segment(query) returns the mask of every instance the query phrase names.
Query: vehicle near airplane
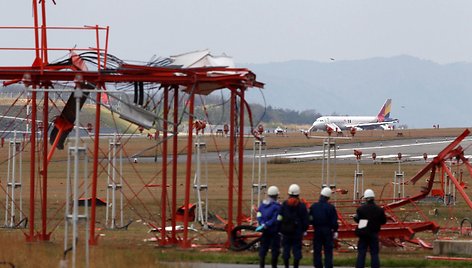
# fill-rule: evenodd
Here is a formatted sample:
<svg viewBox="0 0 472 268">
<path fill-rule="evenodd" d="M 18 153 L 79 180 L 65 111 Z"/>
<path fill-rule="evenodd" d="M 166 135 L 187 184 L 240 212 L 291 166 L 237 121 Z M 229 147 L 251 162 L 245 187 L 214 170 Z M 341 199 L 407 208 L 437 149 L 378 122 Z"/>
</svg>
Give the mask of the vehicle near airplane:
<svg viewBox="0 0 472 268">
<path fill-rule="evenodd" d="M 278 135 L 284 135 L 284 131 L 279 125 L 274 131 L 275 134 Z"/>
<path fill-rule="evenodd" d="M 391 106 L 391 99 L 387 99 L 382 107 L 379 112 L 377 116 L 324 116 L 317 118 L 313 124 L 308 131 L 310 132 L 316 130 L 325 130 L 330 129 L 337 132 L 344 130 L 348 130 L 352 129 L 359 130 L 374 129 L 378 128 L 386 130 L 387 129 L 393 129 L 393 124 L 400 121 L 397 119 L 390 118 Z"/>
</svg>

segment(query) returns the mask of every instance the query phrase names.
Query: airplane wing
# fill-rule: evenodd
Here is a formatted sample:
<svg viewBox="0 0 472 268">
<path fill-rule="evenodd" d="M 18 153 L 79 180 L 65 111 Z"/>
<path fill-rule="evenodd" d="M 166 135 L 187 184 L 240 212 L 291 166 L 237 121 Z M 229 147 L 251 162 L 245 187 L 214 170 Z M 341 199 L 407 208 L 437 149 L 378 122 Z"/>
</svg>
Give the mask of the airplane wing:
<svg viewBox="0 0 472 268">
<path fill-rule="evenodd" d="M 354 124 L 346 125 L 347 128 L 368 129 L 370 129 L 378 127 L 385 129 L 388 129 L 390 125 L 395 124 L 393 123 L 398 123 L 398 119 L 394 119 L 390 121 L 376 122 L 370 123 L 366 123 Z"/>
</svg>

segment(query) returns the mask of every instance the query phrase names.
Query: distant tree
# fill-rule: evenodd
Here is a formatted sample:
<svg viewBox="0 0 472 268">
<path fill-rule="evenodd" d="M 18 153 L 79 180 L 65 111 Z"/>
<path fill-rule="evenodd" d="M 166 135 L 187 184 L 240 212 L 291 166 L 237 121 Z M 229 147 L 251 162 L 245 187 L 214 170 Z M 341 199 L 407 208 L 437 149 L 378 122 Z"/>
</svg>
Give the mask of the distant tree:
<svg viewBox="0 0 472 268">
<path fill-rule="evenodd" d="M 315 109 L 300 111 L 282 108 L 277 108 L 270 105 L 265 107 L 259 104 L 250 104 L 253 126 L 256 126 L 261 123 L 277 125 L 284 124 L 310 124 L 317 118 L 321 116 Z M 230 104 L 225 98 L 217 96 L 207 96 L 204 98 L 196 98 L 194 115 L 195 114 L 196 118 L 207 120 L 210 124 L 219 125 L 229 122 Z M 249 124 L 248 112 L 245 112 L 246 118 L 246 124 Z M 241 108 L 237 105 L 237 111 Z"/>
</svg>

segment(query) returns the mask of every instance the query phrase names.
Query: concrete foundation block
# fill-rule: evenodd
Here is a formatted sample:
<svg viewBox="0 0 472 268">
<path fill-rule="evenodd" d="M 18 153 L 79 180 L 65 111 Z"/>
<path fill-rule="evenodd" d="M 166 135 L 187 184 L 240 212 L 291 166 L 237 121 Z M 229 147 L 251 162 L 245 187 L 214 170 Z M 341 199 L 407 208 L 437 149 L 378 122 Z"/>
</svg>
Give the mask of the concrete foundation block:
<svg viewBox="0 0 472 268">
<path fill-rule="evenodd" d="M 434 255 L 456 255 L 471 256 L 472 258 L 472 240 L 437 240 L 433 241 L 433 251 Z"/>
</svg>

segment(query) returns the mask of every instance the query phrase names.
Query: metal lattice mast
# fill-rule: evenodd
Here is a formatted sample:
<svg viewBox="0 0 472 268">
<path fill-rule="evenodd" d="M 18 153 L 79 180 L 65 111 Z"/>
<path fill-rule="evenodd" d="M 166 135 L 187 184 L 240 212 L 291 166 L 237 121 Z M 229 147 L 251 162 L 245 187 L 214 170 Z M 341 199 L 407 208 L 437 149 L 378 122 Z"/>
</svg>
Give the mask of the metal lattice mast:
<svg viewBox="0 0 472 268">
<path fill-rule="evenodd" d="M 106 226 L 111 229 L 115 229 L 117 217 L 116 212 L 117 207 L 118 207 L 120 215 L 120 227 L 124 226 L 123 211 L 123 194 L 122 189 L 123 181 L 122 172 L 123 164 L 123 160 L 121 144 L 117 139 L 115 134 L 112 139 L 109 143 L 108 162 L 107 192 L 106 209 Z M 117 198 L 116 192 L 119 192 L 119 201 L 118 202 Z M 119 174 L 117 175 L 117 169 Z M 110 209 L 111 211 L 111 217 L 110 214 Z M 117 206 L 117 202 L 119 203 Z"/>
<path fill-rule="evenodd" d="M 80 130 L 79 117 L 80 98 L 82 97 L 82 91 L 78 89 L 74 92 L 76 100 L 76 110 L 77 114 L 75 130 L 75 146 L 68 148 L 68 158 L 66 190 L 66 209 L 64 234 L 64 256 L 67 252 L 72 251 L 72 267 L 75 268 L 77 266 L 77 248 L 79 241 L 79 220 L 83 221 L 85 225 L 85 239 L 82 241 L 85 247 L 84 262 L 84 267 L 89 267 L 89 232 L 88 209 L 88 201 L 86 197 L 84 200 L 84 205 L 81 214 L 79 211 L 79 197 L 82 196 L 88 197 L 88 172 L 87 167 L 88 161 L 87 152 L 85 147 L 79 147 L 80 138 L 79 133 Z M 72 234 L 70 234 L 69 225 L 72 224 Z M 80 173 L 82 170 L 82 176 Z M 69 248 L 69 242 L 71 245 Z"/>
<path fill-rule="evenodd" d="M 18 208 L 19 214 L 19 221 L 21 222 L 23 219 L 22 203 L 23 205 L 22 194 L 22 145 L 20 140 L 17 140 L 17 134 L 15 130 L 12 138 L 9 143 L 8 163 L 7 184 L 7 190 L 5 206 L 5 221 L 4 226 L 7 227 L 12 228 L 16 227 L 16 211 Z"/>
<path fill-rule="evenodd" d="M 254 216 L 253 210 L 254 206 L 258 207 L 261 201 L 261 194 L 267 187 L 267 150 L 266 141 L 264 141 L 264 136 L 254 140 L 253 151 L 252 172 L 251 195 L 251 213 L 250 218 L 252 224 Z M 257 167 L 256 164 L 256 158 L 257 160 Z M 257 171 L 257 177 L 256 174 L 256 169 Z"/>
<path fill-rule="evenodd" d="M 394 172 L 393 191 L 393 198 L 405 198 L 405 181 L 404 179 L 405 175 L 403 171 L 401 169 L 402 158 L 402 154 L 398 152 L 398 158 L 397 156 L 398 162 L 398 170 Z"/>
<path fill-rule="evenodd" d="M 200 141 L 201 135 L 197 133 L 196 135 L 195 150 L 195 154 L 196 168 L 194 179 L 194 188 L 196 192 L 197 200 L 197 214 L 196 221 L 200 222 L 205 230 L 208 228 L 208 173 L 206 153 L 206 143 Z M 202 192 L 204 192 L 205 201 L 202 200 Z M 202 166 L 204 170 L 203 178 L 202 175 Z M 201 162 L 203 158 L 203 163 Z"/>
<path fill-rule="evenodd" d="M 354 175 L 354 181 L 353 198 L 353 202 L 355 202 L 360 199 L 361 195 L 364 191 L 364 179 L 363 172 L 360 168 L 360 164 L 362 153 L 360 150 L 354 150 L 354 154 L 356 158 L 356 169 Z"/>
</svg>

